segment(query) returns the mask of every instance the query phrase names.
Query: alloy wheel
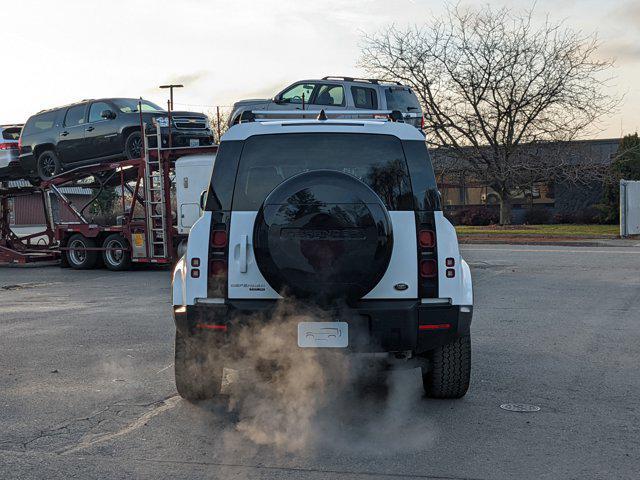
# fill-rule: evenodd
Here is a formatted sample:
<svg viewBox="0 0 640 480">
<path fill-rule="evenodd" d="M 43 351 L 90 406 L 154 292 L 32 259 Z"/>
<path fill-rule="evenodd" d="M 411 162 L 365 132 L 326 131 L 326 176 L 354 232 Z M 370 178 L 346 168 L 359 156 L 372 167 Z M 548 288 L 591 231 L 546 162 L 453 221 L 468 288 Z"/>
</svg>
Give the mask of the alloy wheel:
<svg viewBox="0 0 640 480">
<path fill-rule="evenodd" d="M 41 171 L 45 176 L 50 177 L 54 176 L 56 173 L 56 163 L 51 154 L 45 154 L 40 157 L 40 167 Z"/>
</svg>

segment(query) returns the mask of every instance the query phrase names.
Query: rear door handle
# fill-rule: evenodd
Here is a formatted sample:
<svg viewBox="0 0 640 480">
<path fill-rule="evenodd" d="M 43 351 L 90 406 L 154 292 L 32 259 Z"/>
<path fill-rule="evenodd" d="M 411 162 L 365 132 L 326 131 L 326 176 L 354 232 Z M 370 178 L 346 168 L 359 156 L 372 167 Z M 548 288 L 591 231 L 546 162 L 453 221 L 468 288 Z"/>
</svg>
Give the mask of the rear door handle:
<svg viewBox="0 0 640 480">
<path fill-rule="evenodd" d="M 92 126 L 89 127 L 85 129 L 85 130 L 89 132 L 93 131 L 95 128 Z"/>
<path fill-rule="evenodd" d="M 63 137 L 68 135 L 69 133 L 68 131 L 64 131 L 60 133 L 60 136 L 64 136 Z"/>
<path fill-rule="evenodd" d="M 247 251 L 248 235 L 241 235 L 240 238 L 240 256 L 239 254 L 240 272 L 243 273 L 247 273 Z"/>
</svg>

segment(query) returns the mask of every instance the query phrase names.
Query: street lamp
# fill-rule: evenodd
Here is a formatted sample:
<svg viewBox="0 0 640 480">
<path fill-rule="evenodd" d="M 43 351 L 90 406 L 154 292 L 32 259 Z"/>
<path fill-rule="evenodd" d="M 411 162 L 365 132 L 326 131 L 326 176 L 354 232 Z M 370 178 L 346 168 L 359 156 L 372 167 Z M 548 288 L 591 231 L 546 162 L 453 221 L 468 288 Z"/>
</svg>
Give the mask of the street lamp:
<svg viewBox="0 0 640 480">
<path fill-rule="evenodd" d="M 176 88 L 181 88 L 184 86 L 181 84 L 170 84 L 166 85 L 162 85 L 158 88 L 165 89 L 169 88 L 170 90 L 170 107 L 172 111 L 174 109 L 173 96 L 173 89 Z"/>
</svg>

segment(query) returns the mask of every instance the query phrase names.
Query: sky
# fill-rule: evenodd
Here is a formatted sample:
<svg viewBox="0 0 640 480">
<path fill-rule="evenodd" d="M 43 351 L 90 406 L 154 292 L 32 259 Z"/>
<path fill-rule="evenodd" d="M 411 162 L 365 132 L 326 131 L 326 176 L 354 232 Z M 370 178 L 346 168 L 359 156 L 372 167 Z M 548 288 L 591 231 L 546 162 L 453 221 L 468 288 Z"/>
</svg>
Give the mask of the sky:
<svg viewBox="0 0 640 480">
<path fill-rule="evenodd" d="M 419 24 L 444 11 L 443 1 L 430 0 L 254 0 L 14 0 L 0 2 L 3 20 L 0 30 L 2 69 L 0 96 L 0 123 L 24 122 L 34 112 L 87 98 L 110 97 L 143 97 L 166 106 L 167 92 L 156 87 L 168 83 L 183 83 L 186 87 L 175 92 L 175 108 L 207 112 L 240 99 L 270 97 L 295 80 L 333 75 L 357 76 L 365 74 L 356 67 L 360 52 L 362 34 L 374 32 L 392 23 L 398 26 Z M 547 15 L 554 21 L 564 21 L 568 27 L 587 33 L 597 33 L 602 43 L 600 55 L 617 59 L 611 93 L 625 96 L 619 110 L 584 136 L 607 138 L 640 130 L 640 0 L 538 0 L 535 4 L 536 20 L 542 22 Z M 489 2 L 493 7 L 506 6 L 519 10 L 532 7 L 532 1 L 503 0 Z M 488 1 L 465 0 L 462 5 L 482 5 Z"/>
</svg>

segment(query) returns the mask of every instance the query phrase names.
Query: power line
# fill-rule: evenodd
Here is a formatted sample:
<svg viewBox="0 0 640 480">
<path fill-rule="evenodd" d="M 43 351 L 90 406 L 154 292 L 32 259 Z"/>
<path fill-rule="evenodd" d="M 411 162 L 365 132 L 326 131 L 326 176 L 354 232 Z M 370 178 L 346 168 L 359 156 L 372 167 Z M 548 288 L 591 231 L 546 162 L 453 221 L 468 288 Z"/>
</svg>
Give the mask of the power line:
<svg viewBox="0 0 640 480">
<path fill-rule="evenodd" d="M 214 108 L 218 107 L 225 108 L 231 108 L 234 106 L 232 105 L 219 105 L 199 104 L 191 104 L 175 102 L 176 105 L 179 105 L 191 107 L 203 107 Z"/>
</svg>

